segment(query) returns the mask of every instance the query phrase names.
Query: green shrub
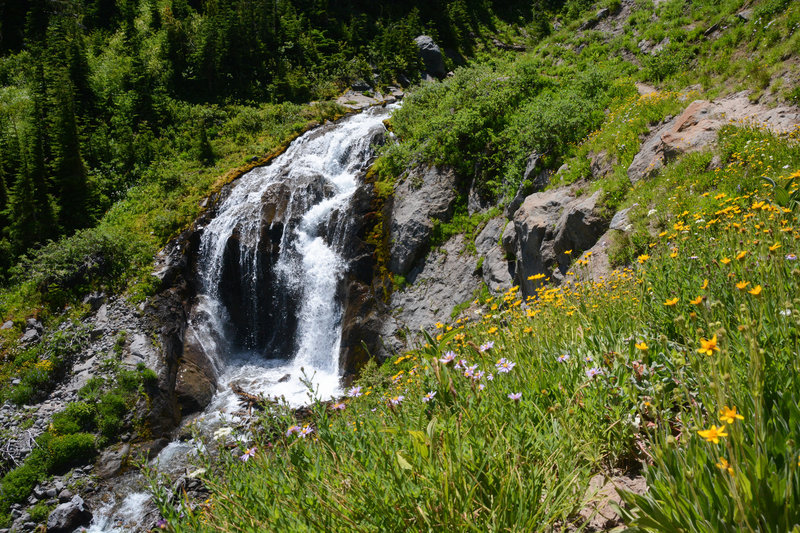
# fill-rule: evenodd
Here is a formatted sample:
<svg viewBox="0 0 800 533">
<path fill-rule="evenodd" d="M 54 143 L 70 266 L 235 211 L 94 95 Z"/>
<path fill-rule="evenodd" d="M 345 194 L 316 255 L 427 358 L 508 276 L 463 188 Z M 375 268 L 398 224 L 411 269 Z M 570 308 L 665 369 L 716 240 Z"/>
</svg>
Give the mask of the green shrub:
<svg viewBox="0 0 800 533">
<path fill-rule="evenodd" d="M 35 461 L 36 457 L 32 454 L 23 465 L 9 472 L 2 478 L 0 500 L 4 504 L 1 506 L 7 509 L 10 504 L 22 502 L 26 499 L 38 481 L 45 475 L 47 466 L 46 462 L 40 461 Z"/>
<path fill-rule="evenodd" d="M 87 463 L 96 455 L 97 451 L 94 434 L 86 433 L 76 433 L 67 435 L 53 437 L 48 443 L 47 450 L 49 457 L 49 470 L 53 472 L 61 472 L 69 468 L 69 467 Z"/>
<path fill-rule="evenodd" d="M 54 509 L 56 505 L 48 505 L 46 501 L 41 501 L 28 509 L 30 515 L 33 522 L 39 523 L 46 522 L 50 513 Z"/>
<path fill-rule="evenodd" d="M 101 434 L 106 441 L 112 441 L 117 437 L 123 426 L 123 418 L 126 412 L 126 407 L 125 400 L 122 395 L 111 392 L 103 395 L 97 405 L 97 426 Z"/>
<path fill-rule="evenodd" d="M 95 411 L 94 407 L 83 401 L 68 404 L 64 411 L 54 414 L 52 418 L 52 431 L 57 435 L 63 435 L 81 432 L 82 431 L 91 431 L 96 427 L 95 420 Z"/>
</svg>

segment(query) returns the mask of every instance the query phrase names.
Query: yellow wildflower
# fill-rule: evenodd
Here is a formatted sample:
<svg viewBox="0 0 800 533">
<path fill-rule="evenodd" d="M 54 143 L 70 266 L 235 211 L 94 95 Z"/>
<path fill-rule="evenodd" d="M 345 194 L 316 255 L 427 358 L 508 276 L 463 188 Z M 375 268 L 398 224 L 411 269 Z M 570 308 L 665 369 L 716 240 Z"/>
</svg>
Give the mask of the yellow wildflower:
<svg viewBox="0 0 800 533">
<path fill-rule="evenodd" d="M 701 338 L 700 340 L 701 346 L 697 351 L 701 354 L 713 355 L 714 351 L 719 351 L 719 347 L 717 345 L 717 336 L 715 335 L 709 340 Z"/>
<path fill-rule="evenodd" d="M 733 469 L 732 467 L 725 458 L 720 458 L 718 462 L 716 464 L 717 467 L 724 471 L 726 471 L 730 474 L 733 474 Z"/>
<path fill-rule="evenodd" d="M 737 254 L 736 257 L 737 260 L 741 260 L 746 256 L 748 252 L 745 250 L 746 251 L 742 251 Z"/>
<path fill-rule="evenodd" d="M 709 280 L 708 279 L 704 279 L 704 281 L 701 287 L 701 290 L 703 290 L 707 289 L 709 282 Z"/>
<path fill-rule="evenodd" d="M 694 305 L 698 305 L 703 302 L 704 296 L 700 295 L 695 299 L 694 300 L 690 300 L 690 303 Z"/>
<path fill-rule="evenodd" d="M 716 444 L 719 444 L 719 437 L 726 437 L 729 435 L 725 431 L 725 426 L 718 427 L 713 424 L 710 429 L 706 430 L 698 430 L 698 434 L 709 442 Z"/>
<path fill-rule="evenodd" d="M 725 265 L 727 265 L 732 261 L 728 258 L 726 257 L 722 259 L 721 258 L 721 263 Z"/>
<path fill-rule="evenodd" d="M 752 295 L 754 296 L 758 296 L 762 293 L 762 289 L 761 285 L 757 285 L 747 292 Z"/>
<path fill-rule="evenodd" d="M 769 251 L 775 251 L 780 248 L 781 248 L 782 245 L 778 243 L 776 243 L 769 247 Z"/>
<path fill-rule="evenodd" d="M 736 283 L 736 288 L 739 290 L 744 290 L 749 284 L 750 283 L 745 281 L 741 281 Z"/>
<path fill-rule="evenodd" d="M 643 341 L 640 342 L 635 344 L 635 347 L 640 350 L 645 351 L 649 348 L 648 347 L 647 344 Z"/>
<path fill-rule="evenodd" d="M 676 297 L 675 298 L 666 300 L 664 303 L 665 306 L 672 306 L 676 305 L 680 298 Z"/>
<path fill-rule="evenodd" d="M 720 420 L 729 424 L 733 424 L 736 419 L 743 420 L 744 418 L 743 416 L 737 413 L 737 407 L 729 407 L 726 405 L 720 412 Z"/>
</svg>

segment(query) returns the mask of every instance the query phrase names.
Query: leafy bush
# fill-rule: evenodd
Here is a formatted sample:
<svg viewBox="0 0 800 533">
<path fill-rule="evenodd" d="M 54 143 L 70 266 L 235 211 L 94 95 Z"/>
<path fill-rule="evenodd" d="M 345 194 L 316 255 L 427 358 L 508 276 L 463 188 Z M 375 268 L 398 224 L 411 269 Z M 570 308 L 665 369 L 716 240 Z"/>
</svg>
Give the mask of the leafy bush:
<svg viewBox="0 0 800 533">
<path fill-rule="evenodd" d="M 49 462 L 48 466 L 48 470 L 52 472 L 62 472 L 72 466 L 85 464 L 89 461 L 96 455 L 97 451 L 95 443 L 95 436 L 89 433 L 75 433 L 66 435 L 52 437 L 47 444 L 47 450 Z"/>
<path fill-rule="evenodd" d="M 103 437 L 109 442 L 114 440 L 118 435 L 123 426 L 123 418 L 127 410 L 125 400 L 121 394 L 110 392 L 103 395 L 100 399 L 97 405 L 97 427 Z"/>
</svg>

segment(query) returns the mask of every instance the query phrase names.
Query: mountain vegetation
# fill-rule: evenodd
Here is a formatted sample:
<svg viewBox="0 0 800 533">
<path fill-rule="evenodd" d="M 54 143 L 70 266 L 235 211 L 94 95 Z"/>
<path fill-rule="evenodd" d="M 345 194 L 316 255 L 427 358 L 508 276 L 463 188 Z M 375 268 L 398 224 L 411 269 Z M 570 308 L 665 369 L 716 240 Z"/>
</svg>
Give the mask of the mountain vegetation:
<svg viewBox="0 0 800 533">
<path fill-rule="evenodd" d="M 800 129 L 781 134 L 755 123 L 730 123 L 702 150 L 676 156 L 648 178 L 632 182 L 627 172 L 646 137 L 698 98 L 713 99 L 744 91 L 752 103 L 800 106 L 800 8 L 790 0 L 646 0 L 330 2 L 319 0 L 38 0 L 0 3 L 0 317 L 15 324 L 0 332 L 0 382 L 17 383 L 0 391 L 0 400 L 25 405 L 45 394 L 87 332 L 57 336 L 32 348 L 18 345 L 24 318 L 35 315 L 54 327 L 87 314 L 86 294 L 99 288 L 140 302 L 157 291 L 151 265 L 156 252 L 202 213 L 207 196 L 305 130 L 346 112 L 333 98 L 355 83 L 379 89 L 404 84 L 409 93 L 388 124 L 395 138 L 384 146 L 369 175 L 384 201 L 409 169 L 422 164 L 452 167 L 463 180 L 452 219 L 435 222 L 433 247 L 460 233 L 471 243 L 490 215 L 468 208 L 470 190 L 497 212 L 540 187 L 535 176 L 544 171 L 552 188 L 570 185 L 583 195 L 600 191 L 601 210 L 608 218 L 626 207 L 631 229 L 614 234 L 608 254 L 613 269 L 599 278 L 592 275 L 593 254 L 569 254 L 567 280 L 556 287 L 546 275 L 525 280 L 539 287 L 527 297 L 515 286 L 495 295 L 484 290 L 419 338 L 415 348 L 378 365 L 370 362 L 340 401 L 313 401 L 308 412 L 270 403 L 253 426 L 220 431 L 196 470 L 210 494 L 204 502 L 174 493 L 155 471 L 149 477 L 165 529 L 178 531 L 324 531 L 603 531 L 609 489 L 617 496 L 609 526 L 633 531 L 800 531 L 800 312 L 799 287 Z M 126 410 L 146 397 L 155 377 L 145 369 L 112 368 L 108 377 L 80 390 L 82 400 L 57 415 L 28 459 L 0 478 L 0 528 L 38 482 L 121 438 Z M 420 81 L 421 62 L 413 38 L 430 34 L 444 49 L 449 76 L 439 81 Z M 623 476 L 641 477 L 648 491 L 613 489 Z M 602 174 L 591 168 L 600 152 L 612 162 Z"/>
</svg>

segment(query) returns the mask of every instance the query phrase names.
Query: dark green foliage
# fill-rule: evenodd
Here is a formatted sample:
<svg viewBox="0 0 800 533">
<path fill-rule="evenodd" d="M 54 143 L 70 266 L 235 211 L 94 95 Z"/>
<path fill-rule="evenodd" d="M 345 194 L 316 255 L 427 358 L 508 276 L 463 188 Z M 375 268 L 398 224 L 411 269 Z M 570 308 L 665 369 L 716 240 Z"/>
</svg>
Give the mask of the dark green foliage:
<svg viewBox="0 0 800 533">
<path fill-rule="evenodd" d="M 101 434 L 106 440 L 111 441 L 116 438 L 123 426 L 123 418 L 126 412 L 126 407 L 125 400 L 122 395 L 111 392 L 102 396 L 97 406 L 97 426 Z"/>
<path fill-rule="evenodd" d="M 538 73 L 540 66 L 533 57 L 495 67 L 477 66 L 458 69 L 454 76 L 439 84 L 426 85 L 407 98 L 405 105 L 393 115 L 392 124 L 401 142 L 387 147 L 382 164 L 392 172 L 401 171 L 419 160 L 453 166 L 461 176 L 474 176 L 475 183 L 486 195 L 510 197 L 519 189 L 529 157 L 534 152 L 543 157 L 543 167 L 554 167 L 572 146 L 603 122 L 605 108 L 619 90 L 610 82 L 620 71 L 612 65 L 601 69 L 588 66 L 566 69 L 561 80 L 546 78 Z"/>
<path fill-rule="evenodd" d="M 69 404 L 64 411 L 54 414 L 51 422 L 52 426 L 51 431 L 56 435 L 63 435 L 72 434 L 84 431 L 90 431 L 94 430 L 96 426 L 95 419 L 95 408 L 91 405 L 82 401 Z"/>
<path fill-rule="evenodd" d="M 69 467 L 87 463 L 97 454 L 94 435 L 87 433 L 76 433 L 72 434 L 54 437 L 50 439 L 47 445 L 47 452 L 49 456 L 49 466 L 48 470 L 52 472 L 62 472 Z"/>
</svg>

